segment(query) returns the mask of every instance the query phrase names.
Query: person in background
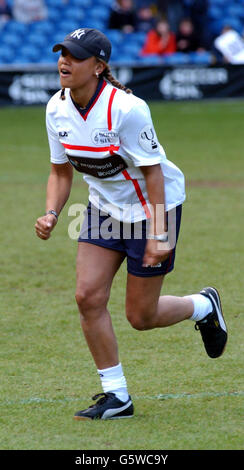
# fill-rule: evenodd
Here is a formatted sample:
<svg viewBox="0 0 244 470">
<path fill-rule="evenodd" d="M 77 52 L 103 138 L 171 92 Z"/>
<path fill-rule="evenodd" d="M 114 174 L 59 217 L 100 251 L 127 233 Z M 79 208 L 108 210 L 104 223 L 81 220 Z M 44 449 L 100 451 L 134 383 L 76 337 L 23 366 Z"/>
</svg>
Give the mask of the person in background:
<svg viewBox="0 0 244 470">
<path fill-rule="evenodd" d="M 136 17 L 136 13 L 133 2 L 132 0 L 117 0 L 112 7 L 110 13 L 108 24 L 108 29 L 116 29 L 121 30 L 126 33 L 131 33 L 135 31 L 137 18 Z"/>
<path fill-rule="evenodd" d="M 10 8 L 6 1 L 7 0 L 0 0 L 0 28 L 8 21 L 11 19 L 12 15 L 12 13 Z"/>
<path fill-rule="evenodd" d="M 184 3 L 185 17 L 189 17 L 193 24 L 195 29 L 198 33 L 201 43 L 205 49 L 209 50 L 211 48 L 213 40 L 213 36 L 209 27 L 208 12 L 208 0 L 184 0 L 183 3 Z"/>
<path fill-rule="evenodd" d="M 157 4 L 158 14 L 166 18 L 167 18 L 171 30 L 175 33 L 177 32 L 179 25 L 180 21 L 184 16 L 184 2 L 181 0 L 157 0 Z"/>
<path fill-rule="evenodd" d="M 213 50 L 212 50 L 217 62 L 223 63 L 240 64 L 244 64 L 244 40 L 243 36 L 229 26 L 229 25 L 225 25 L 222 30 L 220 34 L 214 41 L 213 46 Z"/>
<path fill-rule="evenodd" d="M 43 0 L 14 0 L 13 7 L 13 16 L 15 20 L 24 23 L 29 23 L 37 21 L 45 20 L 47 18 L 48 14 L 46 6 Z"/>
<path fill-rule="evenodd" d="M 169 54 L 176 52 L 176 38 L 174 33 L 170 29 L 168 22 L 164 19 L 160 19 L 157 23 L 155 29 L 148 32 L 145 43 L 141 52 L 142 56 L 149 54 L 156 54 L 160 55 Z"/>
<path fill-rule="evenodd" d="M 147 34 L 150 30 L 155 28 L 156 24 L 156 19 L 152 9 L 148 1 L 144 3 L 141 3 L 141 5 L 137 10 L 137 20 L 136 29 L 137 31 L 141 31 Z"/>
<path fill-rule="evenodd" d="M 180 21 L 179 29 L 176 36 L 177 51 L 185 53 L 203 50 L 201 47 L 200 39 L 198 35 L 195 30 L 194 26 L 190 18 L 185 18 Z"/>
</svg>

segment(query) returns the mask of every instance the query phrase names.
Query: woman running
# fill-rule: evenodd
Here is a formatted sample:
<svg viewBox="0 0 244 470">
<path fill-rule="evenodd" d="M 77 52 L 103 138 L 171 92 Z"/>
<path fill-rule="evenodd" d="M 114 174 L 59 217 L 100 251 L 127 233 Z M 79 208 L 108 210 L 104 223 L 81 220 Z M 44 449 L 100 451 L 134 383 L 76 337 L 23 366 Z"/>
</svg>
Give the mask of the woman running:
<svg viewBox="0 0 244 470">
<path fill-rule="evenodd" d="M 175 249 L 180 227 L 182 204 L 185 198 L 184 175 L 167 157 L 157 138 L 148 106 L 143 100 L 135 96 L 112 76 L 108 63 L 111 53 L 111 43 L 103 33 L 95 29 L 81 28 L 67 35 L 63 42 L 55 45 L 53 51 L 61 51 L 58 67 L 62 89 L 51 98 L 47 106 L 46 121 L 51 157 L 51 170 L 47 186 L 46 213 L 37 220 L 35 227 L 37 236 L 44 240 L 48 239 L 69 196 L 72 184 L 73 168 L 83 174 L 89 188 L 89 202 L 78 242 L 76 299 L 79 309 L 82 329 L 100 377 L 103 393 L 94 396 L 95 403 L 85 410 L 75 413 L 75 419 L 110 419 L 132 417 L 134 412 L 132 400 L 128 392 L 126 379 L 119 358 L 117 343 L 107 305 L 114 276 L 126 257 L 127 262 L 126 315 L 132 327 L 141 330 L 166 327 L 187 319 L 192 320 L 200 331 L 207 354 L 214 359 L 223 353 L 228 338 L 218 291 L 212 287 L 205 288 L 199 293 L 181 297 L 160 295 L 164 276 L 174 269 Z"/>
</svg>

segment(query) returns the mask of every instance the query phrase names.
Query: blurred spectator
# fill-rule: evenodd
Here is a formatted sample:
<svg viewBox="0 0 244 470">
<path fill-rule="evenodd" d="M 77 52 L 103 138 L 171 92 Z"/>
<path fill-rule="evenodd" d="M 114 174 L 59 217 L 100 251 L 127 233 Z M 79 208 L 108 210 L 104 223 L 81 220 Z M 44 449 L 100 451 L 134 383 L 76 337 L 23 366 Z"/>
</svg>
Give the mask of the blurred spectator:
<svg viewBox="0 0 244 470">
<path fill-rule="evenodd" d="M 134 0 L 134 5 L 136 9 L 140 8 L 144 6 L 146 6 L 150 7 L 155 4 L 155 0 Z"/>
<path fill-rule="evenodd" d="M 6 1 L 7 0 L 0 0 L 0 27 L 4 25 L 5 23 L 11 19 L 12 15 L 12 14 L 11 10 Z"/>
<path fill-rule="evenodd" d="M 134 31 L 136 27 L 136 12 L 134 8 L 133 0 L 117 0 L 114 4 L 111 9 L 108 25 L 108 29 L 116 29 L 121 30 L 126 33 L 130 33 Z"/>
<path fill-rule="evenodd" d="M 145 44 L 141 52 L 143 56 L 144 55 L 151 54 L 156 54 L 161 55 L 174 53 L 176 50 L 176 38 L 174 33 L 170 31 L 169 23 L 165 19 L 160 19 L 157 23 L 155 29 L 151 30 L 147 35 Z"/>
<path fill-rule="evenodd" d="M 214 40 L 214 45 L 220 56 L 217 55 L 217 59 L 221 58 L 225 62 L 233 64 L 244 64 L 244 40 L 242 36 L 237 32 L 230 27 L 229 26 L 225 26 L 222 31 L 220 35 Z"/>
<path fill-rule="evenodd" d="M 185 16 L 190 17 L 194 25 L 195 31 L 197 31 L 202 44 L 207 50 L 211 47 L 213 39 L 209 26 L 208 13 L 208 0 L 183 0 L 185 11 Z"/>
<path fill-rule="evenodd" d="M 167 12 L 168 6 L 170 0 L 156 0 L 157 7 L 158 13 L 159 14 L 164 15 L 162 16 L 167 16 Z"/>
<path fill-rule="evenodd" d="M 195 30 L 194 26 L 190 18 L 183 18 L 180 23 L 178 32 L 176 36 L 177 50 L 177 51 L 185 53 L 202 50 L 200 39 L 198 35 Z"/>
<path fill-rule="evenodd" d="M 47 17 L 47 9 L 44 0 L 14 0 L 13 5 L 13 15 L 15 20 L 24 23 L 29 23 L 46 19 Z"/>
<path fill-rule="evenodd" d="M 184 9 L 183 0 L 157 0 L 157 5 L 158 13 L 166 18 L 167 18 L 171 31 L 176 33 L 178 29 L 180 21 L 184 16 Z"/>
<path fill-rule="evenodd" d="M 141 6 L 138 8 L 137 13 L 137 22 L 136 27 L 137 31 L 141 31 L 147 33 L 156 26 L 156 19 L 152 9 L 150 5 L 144 0 L 145 3 L 141 2 Z"/>
</svg>

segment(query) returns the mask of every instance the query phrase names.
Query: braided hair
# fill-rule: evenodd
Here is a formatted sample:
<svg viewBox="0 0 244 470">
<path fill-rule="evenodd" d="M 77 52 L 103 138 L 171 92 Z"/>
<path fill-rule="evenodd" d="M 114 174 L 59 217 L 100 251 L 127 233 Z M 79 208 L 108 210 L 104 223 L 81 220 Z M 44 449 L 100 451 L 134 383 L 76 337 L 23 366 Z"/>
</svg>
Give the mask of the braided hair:
<svg viewBox="0 0 244 470">
<path fill-rule="evenodd" d="M 119 82 L 112 74 L 110 66 L 105 62 L 100 59 L 97 59 L 105 65 L 105 67 L 103 71 L 99 76 L 104 78 L 111 83 L 115 87 L 124 91 L 128 94 L 132 93 L 132 90 L 128 88 Z"/>
</svg>

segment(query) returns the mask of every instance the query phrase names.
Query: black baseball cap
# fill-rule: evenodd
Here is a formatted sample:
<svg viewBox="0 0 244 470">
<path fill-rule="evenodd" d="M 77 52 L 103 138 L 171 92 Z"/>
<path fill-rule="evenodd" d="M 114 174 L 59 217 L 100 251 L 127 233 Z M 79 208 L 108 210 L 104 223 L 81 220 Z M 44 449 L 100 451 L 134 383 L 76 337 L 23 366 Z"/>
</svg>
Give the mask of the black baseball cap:
<svg viewBox="0 0 244 470">
<path fill-rule="evenodd" d="M 111 43 L 107 37 L 103 33 L 96 29 L 88 28 L 80 28 L 70 33 L 65 37 L 63 42 L 56 44 L 53 48 L 53 52 L 56 52 L 60 50 L 64 47 L 77 59 L 86 59 L 90 57 L 94 56 L 108 62 L 110 58 L 112 48 Z"/>
</svg>

